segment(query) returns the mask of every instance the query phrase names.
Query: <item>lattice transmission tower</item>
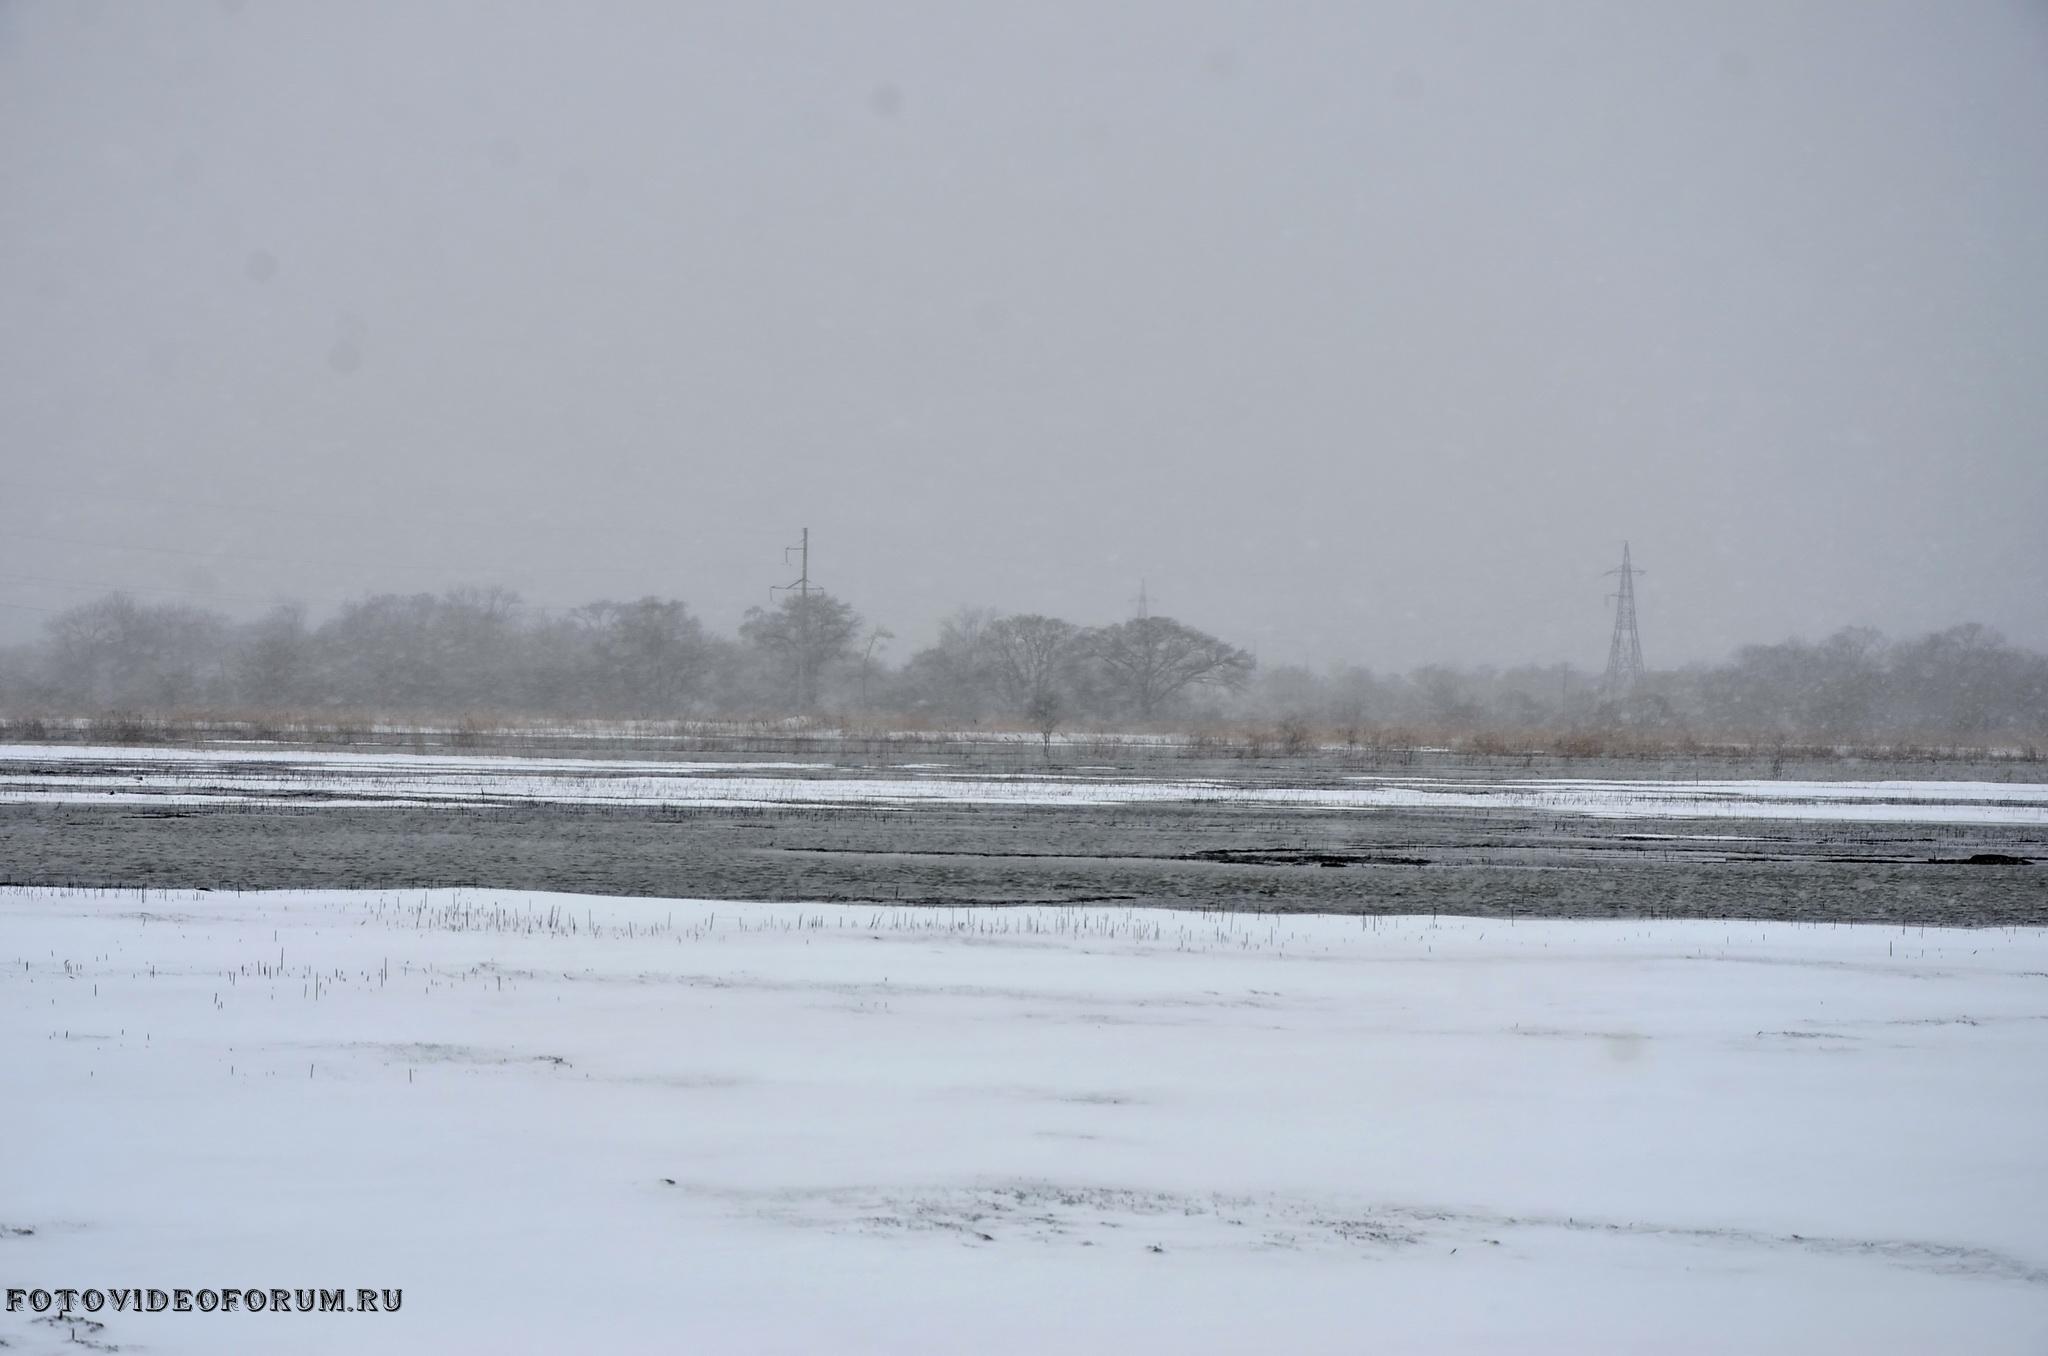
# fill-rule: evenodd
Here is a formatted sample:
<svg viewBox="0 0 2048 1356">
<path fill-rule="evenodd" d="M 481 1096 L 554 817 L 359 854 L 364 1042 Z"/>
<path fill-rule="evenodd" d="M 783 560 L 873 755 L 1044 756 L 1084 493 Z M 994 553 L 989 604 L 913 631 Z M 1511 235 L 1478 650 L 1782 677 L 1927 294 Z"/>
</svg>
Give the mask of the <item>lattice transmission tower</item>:
<svg viewBox="0 0 2048 1356">
<path fill-rule="evenodd" d="M 1632 565 L 1629 547 L 1625 541 L 1620 568 L 1606 573 L 1620 577 L 1618 589 L 1611 597 L 1615 604 L 1615 614 L 1608 661 L 1603 686 L 1603 694 L 1610 698 L 1622 698 L 1631 694 L 1644 677 L 1644 666 L 1638 630 L 1634 577 L 1645 572 Z"/>
</svg>

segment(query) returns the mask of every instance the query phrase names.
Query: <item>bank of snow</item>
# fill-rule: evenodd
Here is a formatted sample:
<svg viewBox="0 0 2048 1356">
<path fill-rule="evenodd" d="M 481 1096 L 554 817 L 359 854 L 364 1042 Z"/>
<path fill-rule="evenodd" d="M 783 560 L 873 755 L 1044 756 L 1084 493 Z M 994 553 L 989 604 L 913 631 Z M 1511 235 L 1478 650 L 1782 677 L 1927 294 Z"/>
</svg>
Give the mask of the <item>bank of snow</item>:
<svg viewBox="0 0 2048 1356">
<path fill-rule="evenodd" d="M 0 1149 L 0 1274 L 9 1287 L 403 1287 L 398 1315 L 99 1314 L 84 1335 L 131 1350 L 852 1351 L 2048 1351 L 2048 934 L 1712 924 L 1355 920 L 1092 910 L 929 911 L 588 899 L 498 892 L 232 895 L 0 892 Z M 0 1336 L 24 1351 L 62 1344 L 70 1328 L 0 1314 Z"/>
</svg>

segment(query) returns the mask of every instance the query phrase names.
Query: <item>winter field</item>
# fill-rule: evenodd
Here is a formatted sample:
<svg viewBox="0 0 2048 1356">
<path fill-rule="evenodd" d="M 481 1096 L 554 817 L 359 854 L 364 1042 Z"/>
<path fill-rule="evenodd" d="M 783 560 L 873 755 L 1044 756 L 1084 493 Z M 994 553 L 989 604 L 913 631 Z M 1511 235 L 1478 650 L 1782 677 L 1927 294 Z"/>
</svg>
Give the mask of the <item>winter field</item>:
<svg viewBox="0 0 2048 1356">
<path fill-rule="evenodd" d="M 0 1123 L 0 1276 L 8 1287 L 402 1287 L 400 1313 L 96 1313 L 75 1324 L 0 1314 L 8 1351 L 75 1350 L 74 1337 L 127 1351 L 1255 1351 L 2043 1352 L 2048 1344 L 2048 932 L 1689 922 L 1287 917 L 1142 909 L 932 909 L 600 899 L 484 891 L 216 893 L 15 889 L 0 896 L 0 1055 L 12 1094 Z"/>
<path fill-rule="evenodd" d="M 1222 777 L 1128 777 L 1112 767 L 1009 774 L 937 764 L 854 770 L 823 762 L 705 762 L 234 749 L 216 750 L 78 745 L 0 745 L 0 803 L 224 805 L 276 802 L 310 807 L 552 805 L 608 807 L 917 806 L 922 805 L 1109 806 L 1170 802 L 1329 810 L 1508 810 L 1614 818 L 1775 819 L 2048 826 L 2048 782 L 1722 780 L 1446 777 L 1435 775 L 1346 775 L 1303 786 L 1271 786 Z"/>
</svg>

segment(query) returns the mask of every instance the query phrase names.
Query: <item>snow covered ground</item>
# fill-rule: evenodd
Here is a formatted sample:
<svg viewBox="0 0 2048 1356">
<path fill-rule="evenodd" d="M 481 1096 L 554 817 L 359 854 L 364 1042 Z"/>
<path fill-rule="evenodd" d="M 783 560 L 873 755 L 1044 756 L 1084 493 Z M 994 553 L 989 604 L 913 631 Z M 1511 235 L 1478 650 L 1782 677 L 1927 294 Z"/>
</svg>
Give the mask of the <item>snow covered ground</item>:
<svg viewBox="0 0 2048 1356">
<path fill-rule="evenodd" d="M 12 745 L 0 747 L 0 802 L 228 804 L 273 800 L 304 806 L 406 806 L 521 802 L 620 806 L 913 805 L 930 803 L 1083 806 L 1175 801 L 1361 810 L 1380 808 L 1527 811 L 1620 818 L 1778 819 L 2048 826 L 2048 783 L 1537 779 L 1446 779 L 1428 776 L 1346 778 L 1341 785 L 1286 787 L 1217 779 L 1126 779 L 1094 772 L 1007 774 L 950 771 L 926 765 L 895 769 L 896 775 L 838 771 L 826 764 L 685 762 L 378 753 Z"/>
<path fill-rule="evenodd" d="M 99 1313 L 75 1334 L 132 1351 L 1267 1351 L 2042 1352 L 2048 1334 L 2048 934 L 1711 923 L 1290 918 L 1090 909 L 950 911 L 614 900 L 488 892 L 251 894 L 0 891 L 0 1283 L 8 1287 L 403 1287 L 399 1314 Z M 9 1352 L 66 1349 L 72 1326 L 0 1313 Z"/>
</svg>

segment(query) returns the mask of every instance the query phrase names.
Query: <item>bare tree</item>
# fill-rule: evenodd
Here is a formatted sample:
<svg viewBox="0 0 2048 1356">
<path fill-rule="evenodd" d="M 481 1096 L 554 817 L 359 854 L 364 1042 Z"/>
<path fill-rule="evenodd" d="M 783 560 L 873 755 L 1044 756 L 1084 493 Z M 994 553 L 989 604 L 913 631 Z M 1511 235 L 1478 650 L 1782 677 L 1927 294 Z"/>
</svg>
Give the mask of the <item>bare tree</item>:
<svg viewBox="0 0 2048 1356">
<path fill-rule="evenodd" d="M 310 659 L 311 640 L 302 606 L 288 603 L 277 606 L 264 617 L 246 627 L 236 657 L 238 688 L 243 699 L 260 705 L 289 706 L 303 699 Z"/>
<path fill-rule="evenodd" d="M 1063 620 L 1033 613 L 1002 618 L 984 629 L 982 642 L 989 666 L 1008 711 L 1030 714 L 1034 706 L 1051 697 L 1056 708 L 1072 667 L 1080 655 L 1081 629 Z"/>
<path fill-rule="evenodd" d="M 598 602 L 577 609 L 573 615 L 585 630 L 592 684 L 602 705 L 613 711 L 640 716 L 677 714 L 700 689 L 710 655 L 702 626 L 681 601 L 646 596 L 632 603 Z"/>
<path fill-rule="evenodd" d="M 230 683 L 227 668 L 229 626 L 225 618 L 206 610 L 176 604 L 144 605 L 119 592 L 59 613 L 48 623 L 51 673 L 58 686 L 87 707 L 141 707 L 164 709 L 225 696 Z"/>
<path fill-rule="evenodd" d="M 1142 720 L 1150 720 L 1161 708 L 1191 685 L 1202 684 L 1234 689 L 1241 686 L 1255 665 L 1249 653 L 1169 617 L 1145 616 L 1095 630 L 1088 635 L 1088 651 L 1105 672 L 1115 690 Z"/>
<path fill-rule="evenodd" d="M 821 676 L 831 665 L 847 658 L 863 622 L 852 607 L 819 589 L 805 594 L 787 594 L 777 609 L 749 608 L 740 629 L 741 639 L 771 661 L 788 683 L 799 712 L 807 713 L 815 707 Z"/>
<path fill-rule="evenodd" d="M 870 629 L 862 655 L 860 674 L 860 699 L 862 711 L 867 711 L 869 704 L 869 681 L 877 649 L 885 646 L 888 641 L 894 638 L 894 633 L 884 626 L 875 623 Z"/>
<path fill-rule="evenodd" d="M 1048 765 L 1052 760 L 1052 739 L 1064 719 L 1065 711 L 1064 701 L 1058 689 L 1049 686 L 1037 690 L 1026 705 L 1024 714 L 1041 736 L 1043 754 Z"/>
<path fill-rule="evenodd" d="M 987 656 L 986 633 L 996 615 L 991 609 L 963 607 L 941 621 L 937 643 L 913 654 L 904 669 L 899 691 L 908 699 L 909 709 L 977 721 L 987 714 L 991 684 Z"/>
</svg>

